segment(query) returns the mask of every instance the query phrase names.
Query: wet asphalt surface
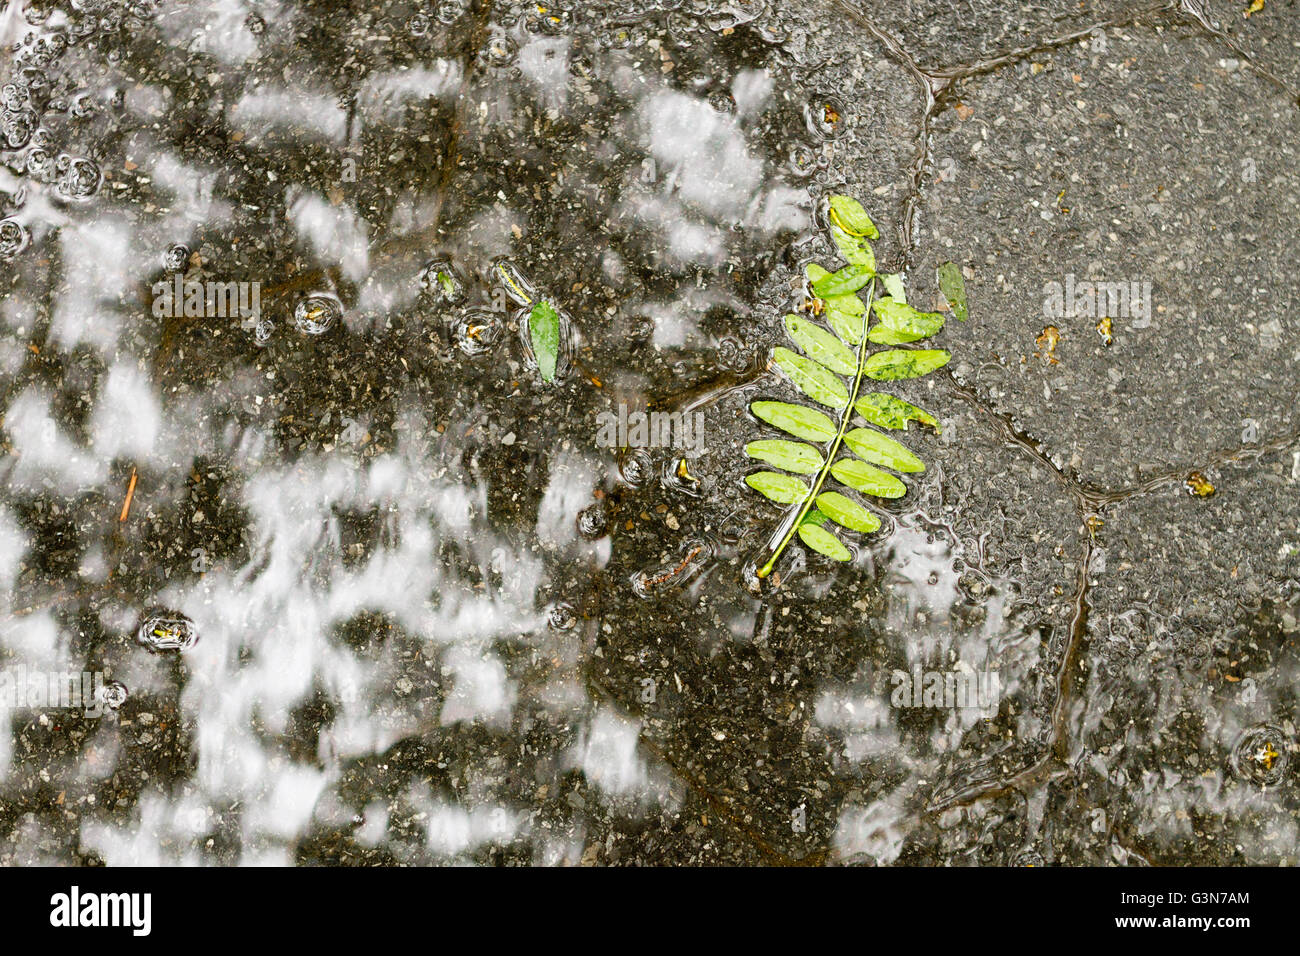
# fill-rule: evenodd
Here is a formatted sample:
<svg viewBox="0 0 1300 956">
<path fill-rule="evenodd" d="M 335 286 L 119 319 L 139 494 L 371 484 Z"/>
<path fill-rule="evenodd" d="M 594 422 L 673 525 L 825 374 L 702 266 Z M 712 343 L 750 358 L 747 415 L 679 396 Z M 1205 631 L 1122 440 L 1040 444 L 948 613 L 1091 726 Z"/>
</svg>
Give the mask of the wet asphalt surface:
<svg viewBox="0 0 1300 956">
<path fill-rule="evenodd" d="M 1300 439 L 1294 251 L 1300 232 L 1300 5 L 1293 0 L 1172 4 L 678 0 L 625 4 L 206 2 L 10 2 L 0 16 L 0 219 L 0 711 L 0 862 L 96 864 L 787 864 L 1002 865 L 1294 864 L 1297 860 L 1297 637 L 1300 633 Z M 938 334 L 949 368 L 889 390 L 935 413 L 943 428 L 899 435 L 928 465 L 841 566 L 794 545 L 762 588 L 748 574 L 782 513 L 744 487 L 744 443 L 765 435 L 748 404 L 797 395 L 767 364 L 808 262 L 835 258 L 815 211 L 829 193 L 856 195 L 878 223 L 881 267 L 906 273 L 910 301 L 943 309 L 934 268 L 951 260 L 963 269 L 971 316 Z M 541 380 L 520 312 L 492 267 L 503 256 L 566 316 L 560 381 Z M 702 443 L 689 449 L 606 447 L 596 417 L 620 408 L 702 413 Z M 13 682 L 67 670 L 121 684 L 126 699 L 94 715 L 5 696 Z M 175 281 L 245 284 L 245 314 L 161 308 Z M 993 677 L 981 705 L 899 694 L 899 682 L 968 671 Z M 1136 291 L 1102 323 L 1090 282 Z"/>
</svg>

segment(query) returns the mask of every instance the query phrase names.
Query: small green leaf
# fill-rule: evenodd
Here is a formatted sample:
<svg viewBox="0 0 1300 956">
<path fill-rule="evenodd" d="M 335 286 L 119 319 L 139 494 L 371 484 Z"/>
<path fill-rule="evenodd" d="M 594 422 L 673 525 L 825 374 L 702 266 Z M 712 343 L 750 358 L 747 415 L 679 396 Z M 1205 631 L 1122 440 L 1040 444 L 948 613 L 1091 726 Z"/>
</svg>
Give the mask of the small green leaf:
<svg viewBox="0 0 1300 956">
<path fill-rule="evenodd" d="M 745 445 L 745 453 L 751 457 L 791 472 L 802 474 L 811 474 L 817 472 L 825 462 L 820 452 L 811 445 L 783 440 L 758 440 Z"/>
<path fill-rule="evenodd" d="M 819 363 L 783 347 L 779 347 L 774 350 L 773 360 L 789 377 L 797 388 L 815 402 L 832 408 L 842 408 L 848 403 L 849 393 L 842 380 Z"/>
<path fill-rule="evenodd" d="M 897 274 L 884 274 L 880 276 L 885 290 L 885 294 L 897 301 L 906 304 L 906 294 L 901 275 Z"/>
<path fill-rule="evenodd" d="M 889 350 L 875 353 L 869 357 L 864 365 L 863 375 L 876 380 L 885 381 L 899 380 L 919 377 L 929 373 L 947 364 L 951 357 L 947 350 Z"/>
<path fill-rule="evenodd" d="M 815 507 L 809 510 L 803 519 L 803 523 L 813 524 L 819 526 L 824 526 L 828 519 L 827 515 Z"/>
<path fill-rule="evenodd" d="M 848 265 L 836 272 L 813 281 L 812 290 L 815 296 L 823 299 L 853 293 L 867 284 L 875 273 L 871 269 L 858 265 Z"/>
<path fill-rule="evenodd" d="M 859 296 L 851 295 L 832 297 L 824 300 L 826 320 L 830 326 L 843 341 L 851 345 L 856 345 L 861 342 L 866 325 L 864 318 L 866 307 Z"/>
<path fill-rule="evenodd" d="M 798 534 L 802 542 L 813 550 L 833 560 L 840 561 L 849 561 L 852 556 L 848 549 L 830 532 L 816 524 L 805 522 L 799 525 Z"/>
<path fill-rule="evenodd" d="M 906 486 L 900 479 L 857 459 L 845 458 L 837 461 L 832 465 L 831 472 L 832 476 L 843 484 L 860 492 L 887 499 L 900 498 L 906 493 Z"/>
<path fill-rule="evenodd" d="M 834 372 L 845 375 L 853 374 L 856 370 L 857 362 L 855 354 L 844 343 L 820 326 L 794 314 L 788 314 L 784 321 L 791 339 L 810 357 Z"/>
<path fill-rule="evenodd" d="M 876 239 L 880 236 L 878 230 L 861 204 L 851 197 L 843 195 L 834 195 L 829 198 L 829 203 L 832 223 L 852 235 Z"/>
<path fill-rule="evenodd" d="M 873 249 L 866 238 L 853 236 L 837 226 L 832 225 L 831 230 L 832 237 L 841 256 L 850 263 L 868 269 L 874 273 L 876 262 Z"/>
<path fill-rule="evenodd" d="M 804 270 L 809 282 L 814 284 L 832 274 L 828 270 L 815 263 L 809 263 Z"/>
<path fill-rule="evenodd" d="M 960 321 L 966 321 L 968 317 L 968 306 L 961 269 L 954 262 L 947 262 L 938 268 L 937 276 L 940 289 L 949 303 L 956 318 Z"/>
<path fill-rule="evenodd" d="M 925 464 L 901 444 L 879 432 L 866 428 L 855 428 L 846 433 L 843 442 L 862 459 L 901 472 L 921 472 L 925 470 Z"/>
<path fill-rule="evenodd" d="M 883 297 L 873 302 L 873 310 L 879 319 L 882 326 L 901 335 L 910 336 L 912 341 L 928 337 L 935 334 L 943 328 L 944 318 L 943 313 L 923 313 L 910 306 L 891 297 Z"/>
<path fill-rule="evenodd" d="M 802 406 L 788 403 L 769 401 L 755 401 L 750 407 L 753 414 L 761 420 L 797 438 L 819 442 L 829 441 L 837 435 L 837 429 L 829 417 L 819 411 Z"/>
<path fill-rule="evenodd" d="M 922 336 L 897 331 L 878 323 L 868 334 L 868 340 L 875 344 L 886 345 L 900 345 L 918 341 Z"/>
<path fill-rule="evenodd" d="M 914 405 L 885 393 L 874 392 L 861 395 L 854 406 L 856 411 L 869 422 L 880 427 L 901 430 L 907 430 L 909 420 L 915 420 L 931 427 L 937 433 L 941 431 L 939 423 L 933 416 Z"/>
<path fill-rule="evenodd" d="M 552 305 L 545 301 L 538 301 L 533 307 L 529 316 L 529 339 L 544 382 L 555 382 L 559 343 L 560 316 Z"/>
<path fill-rule="evenodd" d="M 800 480 L 789 475 L 772 472 L 757 472 L 745 477 L 746 484 L 769 499 L 780 504 L 791 504 L 803 500 L 808 491 L 807 486 Z"/>
<path fill-rule="evenodd" d="M 817 506 L 827 516 L 838 524 L 848 529 L 865 533 L 870 533 L 879 529 L 881 523 L 878 517 L 853 500 L 837 492 L 827 492 L 817 496 Z"/>
</svg>

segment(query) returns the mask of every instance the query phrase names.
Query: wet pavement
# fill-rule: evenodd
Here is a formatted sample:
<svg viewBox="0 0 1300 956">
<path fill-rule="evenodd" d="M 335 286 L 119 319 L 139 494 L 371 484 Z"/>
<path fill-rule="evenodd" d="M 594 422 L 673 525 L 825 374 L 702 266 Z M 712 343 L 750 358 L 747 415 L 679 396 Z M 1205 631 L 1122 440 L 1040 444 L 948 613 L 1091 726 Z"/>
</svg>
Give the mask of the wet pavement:
<svg viewBox="0 0 1300 956">
<path fill-rule="evenodd" d="M 1296 644 L 1300 629 L 1300 337 L 1292 251 L 1300 238 L 1300 10 L 1295 0 L 1171 4 L 698 0 L 582 4 L 11 0 L 0 14 L 0 415 L 0 862 L 108 864 L 1295 864 L 1298 851 Z M 745 443 L 778 436 L 748 411 L 753 400 L 800 400 L 769 362 L 789 310 L 805 308 L 804 266 L 837 257 L 820 209 L 832 193 L 858 197 L 879 227 L 879 271 L 903 273 L 917 308 L 948 310 L 934 270 L 949 261 L 963 272 L 970 319 L 950 319 L 933 343 L 953 356 L 938 374 L 884 385 L 940 422 L 894 434 L 926 464 L 897 499 L 870 499 L 881 530 L 847 535 L 852 560 L 836 564 L 796 541 L 762 582 L 753 573 L 785 510 L 747 489 Z M 553 383 L 528 308 L 543 298 L 559 308 L 559 343 Z M 648 412 L 676 415 L 677 439 L 627 428 Z M 51 692 L 77 674 L 77 700 Z"/>
</svg>

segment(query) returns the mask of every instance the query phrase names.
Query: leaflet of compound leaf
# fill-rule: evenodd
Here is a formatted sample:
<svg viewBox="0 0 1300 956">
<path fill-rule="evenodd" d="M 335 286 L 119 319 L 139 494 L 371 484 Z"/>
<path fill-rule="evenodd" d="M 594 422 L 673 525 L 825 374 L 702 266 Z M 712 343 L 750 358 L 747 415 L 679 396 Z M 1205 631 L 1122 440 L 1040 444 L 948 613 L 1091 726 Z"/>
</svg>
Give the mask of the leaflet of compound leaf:
<svg viewBox="0 0 1300 956">
<path fill-rule="evenodd" d="M 875 349 L 871 346 L 907 346 L 935 335 L 944 325 L 944 314 L 920 312 L 908 304 L 900 275 L 878 274 L 870 241 L 880 235 L 864 208 L 850 196 L 830 196 L 827 213 L 832 239 L 848 265 L 833 272 L 812 263 L 806 269 L 815 314 L 825 320 L 825 326 L 808 317 L 789 313 L 784 320 L 790 340 L 800 351 L 776 347 L 772 360 L 795 388 L 816 404 L 831 410 L 833 416 L 807 405 L 775 401 L 754 401 L 749 408 L 760 421 L 798 440 L 764 438 L 745 445 L 746 455 L 780 471 L 762 469 L 746 476 L 746 483 L 768 499 L 791 508 L 769 545 L 766 560 L 756 571 L 760 579 L 768 576 L 795 535 L 810 549 L 836 561 L 848 561 L 852 555 L 833 528 L 868 534 L 880 529 L 881 520 L 848 491 L 879 498 L 900 498 L 907 488 L 893 472 L 904 474 L 924 472 L 924 463 L 903 445 L 876 429 L 857 424 L 857 417 L 879 428 L 905 431 L 912 419 L 939 432 L 938 420 L 924 410 L 882 391 L 863 391 L 864 379 L 885 382 L 920 377 L 946 365 L 951 355 L 945 350 L 904 347 Z M 948 262 L 939 271 L 942 290 L 960 318 L 965 318 L 966 301 L 959 268 Z"/>
</svg>

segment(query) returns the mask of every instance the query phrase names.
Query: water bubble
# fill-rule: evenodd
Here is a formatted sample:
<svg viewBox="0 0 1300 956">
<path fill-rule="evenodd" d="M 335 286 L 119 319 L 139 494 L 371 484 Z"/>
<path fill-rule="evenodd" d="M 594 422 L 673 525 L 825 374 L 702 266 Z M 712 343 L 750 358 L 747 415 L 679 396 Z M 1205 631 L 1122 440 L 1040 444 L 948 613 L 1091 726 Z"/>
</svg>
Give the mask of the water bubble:
<svg viewBox="0 0 1300 956">
<path fill-rule="evenodd" d="M 841 136 L 847 128 L 847 111 L 842 101 L 833 94 L 824 93 L 814 96 L 805 106 L 805 119 L 809 131 L 815 135 L 828 140 L 835 139 Z"/>
<path fill-rule="evenodd" d="M 574 607 L 566 602 L 560 602 L 551 606 L 547 613 L 548 626 L 554 630 L 563 631 L 571 630 L 577 624 L 577 617 Z"/>
<path fill-rule="evenodd" d="M 342 315 L 342 306 L 338 299 L 324 294 L 315 294 L 307 297 L 297 304 L 294 314 L 295 324 L 299 331 L 309 335 L 320 335 L 329 330 Z"/>
<path fill-rule="evenodd" d="M 661 485 L 667 489 L 678 491 L 693 497 L 699 497 L 702 493 L 702 488 L 700 480 L 692 471 L 693 463 L 685 457 L 680 457 L 666 462 L 661 473 Z"/>
<path fill-rule="evenodd" d="M 796 176 L 805 177 L 811 175 L 819 166 L 819 155 L 812 147 L 805 144 L 799 144 L 792 148 L 789 159 L 789 168 Z"/>
<path fill-rule="evenodd" d="M 94 195 L 99 189 L 102 183 L 103 177 L 99 167 L 93 161 L 83 158 L 70 158 L 57 187 L 59 194 L 68 200 L 84 200 Z"/>
<path fill-rule="evenodd" d="M 639 597 L 646 598 L 681 587 L 697 574 L 705 563 L 712 555 L 712 549 L 708 543 L 701 539 L 692 539 L 685 543 L 677 559 L 652 570 L 642 570 L 635 573 L 630 581 L 633 592 Z"/>
<path fill-rule="evenodd" d="M 495 31 L 489 38 L 486 48 L 486 58 L 489 64 L 495 67 L 505 67 L 510 65 L 515 61 L 518 51 L 518 44 L 510 35 L 502 31 Z"/>
<path fill-rule="evenodd" d="M 183 615 L 176 612 L 162 612 L 147 616 L 139 628 L 137 635 L 137 641 L 155 651 L 172 650 L 186 650 L 193 647 L 198 641 L 198 634 L 192 621 Z"/>
<path fill-rule="evenodd" d="M 463 280 L 449 259 L 442 257 L 430 261 L 423 269 L 420 276 L 421 287 L 440 301 L 450 304 L 458 304 L 465 299 L 465 289 Z"/>
<path fill-rule="evenodd" d="M 190 250 L 185 244 L 177 243 L 171 246 L 164 255 L 163 260 L 165 270 L 172 273 L 184 273 L 187 269 L 191 254 Z"/>
<path fill-rule="evenodd" d="M 23 225 L 13 218 L 0 219 L 0 259 L 8 260 L 14 258 L 25 249 L 29 241 L 29 234 Z"/>
<path fill-rule="evenodd" d="M 638 488 L 644 485 L 654 473 L 653 461 L 648 453 L 642 450 L 628 450 L 623 454 L 619 465 L 621 477 L 626 484 L 633 488 Z"/>
<path fill-rule="evenodd" d="M 274 333 L 275 325 L 273 321 L 268 317 L 259 317 L 255 323 L 253 329 L 254 344 L 260 347 L 268 345 Z"/>
<path fill-rule="evenodd" d="M 30 141 L 37 126 L 37 116 L 34 110 L 22 110 L 16 111 L 6 110 L 3 116 L 3 133 L 6 145 L 11 149 L 21 149 Z"/>
<path fill-rule="evenodd" d="M 1239 738 L 1230 755 L 1230 767 L 1240 777 L 1264 787 L 1276 785 L 1284 778 L 1289 759 L 1288 736 L 1279 728 L 1270 724 L 1260 724 L 1246 730 Z"/>
<path fill-rule="evenodd" d="M 734 113 L 737 108 L 736 100 L 732 94 L 726 90 L 715 90 L 708 95 L 707 101 L 711 108 L 720 113 L 729 114 Z"/>
<path fill-rule="evenodd" d="M 571 14 L 569 10 L 561 8 L 552 3 L 545 6 L 537 5 L 535 13 L 530 13 L 525 19 L 525 29 L 532 33 L 542 33 L 553 36 L 558 36 L 568 31 L 571 25 Z"/>
<path fill-rule="evenodd" d="M 101 707 L 113 711 L 117 710 L 127 701 L 129 694 L 127 687 L 121 681 L 109 681 L 97 691 L 97 701 Z"/>
<path fill-rule="evenodd" d="M 608 525 L 608 515 L 603 503 L 598 502 L 581 511 L 578 515 L 576 523 L 579 534 L 587 540 L 593 540 L 603 537 L 606 533 Z"/>
<path fill-rule="evenodd" d="M 259 35 L 264 32 L 266 24 L 264 19 L 256 13 L 250 13 L 245 20 L 245 25 L 250 32 L 255 35 Z"/>
<path fill-rule="evenodd" d="M 499 314 L 487 309 L 464 309 L 456 318 L 453 328 L 453 338 L 456 344 L 466 355 L 475 356 L 488 352 L 502 339 L 504 324 Z"/>
<path fill-rule="evenodd" d="M 508 258 L 502 257 L 493 261 L 492 271 L 494 278 L 500 281 L 507 296 L 518 305 L 531 306 L 538 298 L 537 291 L 514 262 Z"/>
<path fill-rule="evenodd" d="M 445 25 L 451 25 L 466 12 L 466 0 L 440 0 L 435 9 L 435 15 L 439 21 Z"/>
<path fill-rule="evenodd" d="M 424 37 L 429 31 L 431 27 L 431 22 L 428 16 L 422 13 L 417 13 L 409 20 L 409 31 L 413 37 Z"/>
</svg>

